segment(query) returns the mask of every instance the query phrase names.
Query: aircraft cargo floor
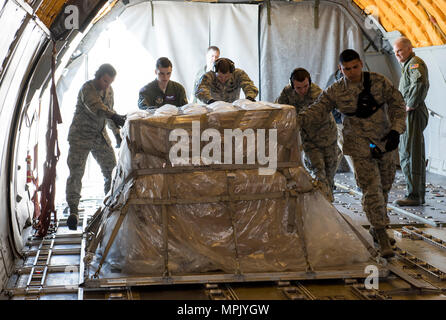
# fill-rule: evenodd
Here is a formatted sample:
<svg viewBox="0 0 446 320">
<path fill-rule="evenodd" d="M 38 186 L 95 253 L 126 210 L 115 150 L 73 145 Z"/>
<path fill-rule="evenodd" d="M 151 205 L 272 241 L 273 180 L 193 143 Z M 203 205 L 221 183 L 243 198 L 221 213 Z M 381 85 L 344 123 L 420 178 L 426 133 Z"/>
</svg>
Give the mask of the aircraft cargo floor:
<svg viewBox="0 0 446 320">
<path fill-rule="evenodd" d="M 446 225 L 446 188 L 446 177 L 428 173 L 427 177 L 426 204 L 416 207 L 399 207 L 392 205 L 393 200 L 404 195 L 404 178 L 398 170 L 389 198 L 388 211 L 391 222 L 390 232 L 396 240 L 395 252 L 396 256 L 388 261 L 377 283 L 371 283 L 366 281 L 371 273 L 364 268 L 363 274 L 342 276 L 343 270 L 338 270 L 339 274 L 327 279 L 318 279 L 265 277 L 249 282 L 211 281 L 194 284 L 146 285 L 135 285 L 121 281 L 115 285 L 96 287 L 81 285 L 84 281 L 85 268 L 83 262 L 86 237 L 83 233 L 87 224 L 87 220 L 94 214 L 103 199 L 95 198 L 82 200 L 78 231 L 68 231 L 62 205 L 58 207 L 59 221 L 54 224 L 54 230 L 43 239 L 32 236 L 33 230 L 28 231 L 22 259 L 17 260 L 14 272 L 10 277 L 7 287 L 0 299 L 33 300 L 75 299 L 84 300 L 98 299 L 103 300 L 288 300 L 420 300 L 446 300 L 446 231 L 443 226 Z M 352 173 L 338 173 L 335 178 L 336 185 L 334 206 L 343 214 L 347 215 L 365 228 L 370 227 L 361 208 L 360 193 L 356 187 Z"/>
</svg>

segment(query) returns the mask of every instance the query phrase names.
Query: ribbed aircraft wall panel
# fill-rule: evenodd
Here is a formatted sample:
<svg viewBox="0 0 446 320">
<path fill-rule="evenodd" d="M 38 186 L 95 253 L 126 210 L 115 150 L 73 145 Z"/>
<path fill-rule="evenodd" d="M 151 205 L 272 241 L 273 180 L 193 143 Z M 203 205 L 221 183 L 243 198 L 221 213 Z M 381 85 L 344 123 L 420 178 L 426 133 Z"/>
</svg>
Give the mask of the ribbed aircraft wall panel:
<svg viewBox="0 0 446 320">
<path fill-rule="evenodd" d="M 0 80 L 2 74 L 5 67 L 5 59 L 8 55 L 11 45 L 16 37 L 16 33 L 20 28 L 27 13 L 12 1 L 8 1 L 5 6 L 0 12 L 0 28 L 1 32 L 0 41 Z"/>
<path fill-rule="evenodd" d="M 20 93 L 26 80 L 29 68 L 32 64 L 36 54 L 47 37 L 32 19 L 24 29 L 24 30 L 2 78 L 2 83 L 0 87 L 0 141 L 2 147 L 0 150 L 0 222 L 0 237 L 2 253 L 0 257 L 0 270 L 0 281 L 1 281 L 2 273 L 7 272 L 8 265 L 13 263 L 13 254 L 12 247 L 21 248 L 22 242 L 17 221 L 17 216 L 15 212 L 11 212 L 9 190 L 14 182 L 9 180 L 10 164 L 10 153 L 12 149 L 11 136 L 12 127 L 15 123 L 14 119 L 20 98 Z M 26 163 L 24 158 L 23 164 L 21 164 L 21 170 L 26 170 Z M 11 225 L 13 230 L 11 235 Z M 0 282 L 0 287 L 4 284 Z"/>
<path fill-rule="evenodd" d="M 0 0 L 0 13 L 6 3 L 6 0 Z"/>
<path fill-rule="evenodd" d="M 416 54 L 426 62 L 429 72 L 429 80 L 430 86 L 427 97 L 425 101 L 428 108 L 436 113 L 430 114 L 428 126 L 424 132 L 426 147 L 426 159 L 429 159 L 428 166 L 428 170 L 437 174 L 446 175 L 446 154 L 442 147 L 446 145 L 446 110 L 445 106 L 446 96 L 446 67 L 445 63 L 446 51 L 446 46 L 439 46 L 435 47 L 431 47 L 415 49 Z"/>
</svg>

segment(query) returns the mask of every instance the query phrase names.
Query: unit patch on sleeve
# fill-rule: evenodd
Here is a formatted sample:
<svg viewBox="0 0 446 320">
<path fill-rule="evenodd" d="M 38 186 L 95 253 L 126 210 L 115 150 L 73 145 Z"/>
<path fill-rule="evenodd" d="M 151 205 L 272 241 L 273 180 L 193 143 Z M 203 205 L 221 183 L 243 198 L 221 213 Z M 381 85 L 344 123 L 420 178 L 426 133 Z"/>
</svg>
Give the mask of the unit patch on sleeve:
<svg viewBox="0 0 446 320">
<path fill-rule="evenodd" d="M 419 64 L 412 64 L 408 67 L 411 69 L 414 69 L 419 67 Z"/>
</svg>

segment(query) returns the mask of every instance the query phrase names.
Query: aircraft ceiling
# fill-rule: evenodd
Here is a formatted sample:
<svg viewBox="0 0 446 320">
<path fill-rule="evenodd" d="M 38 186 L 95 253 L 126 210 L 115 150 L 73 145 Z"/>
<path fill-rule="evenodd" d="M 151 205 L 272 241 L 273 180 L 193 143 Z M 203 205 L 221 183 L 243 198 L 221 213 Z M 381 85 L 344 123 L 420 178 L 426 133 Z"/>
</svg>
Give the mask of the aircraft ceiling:
<svg viewBox="0 0 446 320">
<path fill-rule="evenodd" d="M 376 19 L 384 28 L 388 32 L 397 30 L 410 39 L 415 47 L 422 47 L 446 44 L 446 0 L 354 0 L 354 3 L 360 7 L 365 13 L 373 15 Z M 64 6 L 73 3 L 82 3 L 84 10 L 80 12 L 87 15 L 94 15 L 102 8 L 102 10 L 97 17 L 102 15 L 112 8 L 118 0 L 111 1 L 103 8 L 106 1 L 102 0 L 87 0 L 83 1 L 73 0 L 39 0 L 26 2 L 33 7 L 38 18 L 50 29 L 58 16 L 64 8 Z M 193 0 L 199 2 L 217 2 L 219 1 Z M 222 1 L 225 2 L 241 2 L 239 1 Z M 263 1 L 250 1 L 253 3 Z M 301 0 L 294 1 L 298 2 L 303 1 Z"/>
</svg>

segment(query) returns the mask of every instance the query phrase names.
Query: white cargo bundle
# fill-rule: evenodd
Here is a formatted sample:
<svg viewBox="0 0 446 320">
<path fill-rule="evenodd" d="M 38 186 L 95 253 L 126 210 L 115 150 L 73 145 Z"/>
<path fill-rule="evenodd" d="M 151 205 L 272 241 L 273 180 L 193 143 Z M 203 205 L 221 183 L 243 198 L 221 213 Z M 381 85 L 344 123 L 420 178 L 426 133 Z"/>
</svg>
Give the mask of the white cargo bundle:
<svg viewBox="0 0 446 320">
<path fill-rule="evenodd" d="M 222 101 L 217 101 L 208 105 L 208 108 L 214 112 L 226 112 L 237 111 L 237 108 L 235 107 L 230 103 L 229 103 Z"/>
<path fill-rule="evenodd" d="M 167 104 L 166 104 L 156 109 L 154 115 L 155 116 L 171 116 L 179 114 L 177 113 L 179 112 L 177 107 L 173 105 Z"/>
<path fill-rule="evenodd" d="M 204 114 L 208 112 L 208 109 L 203 105 L 191 103 L 183 106 L 180 109 L 183 114 Z"/>
<path fill-rule="evenodd" d="M 260 101 L 256 102 L 246 99 L 240 99 L 233 102 L 233 105 L 243 110 L 256 110 L 269 109 L 272 107 L 271 106 Z"/>
</svg>

